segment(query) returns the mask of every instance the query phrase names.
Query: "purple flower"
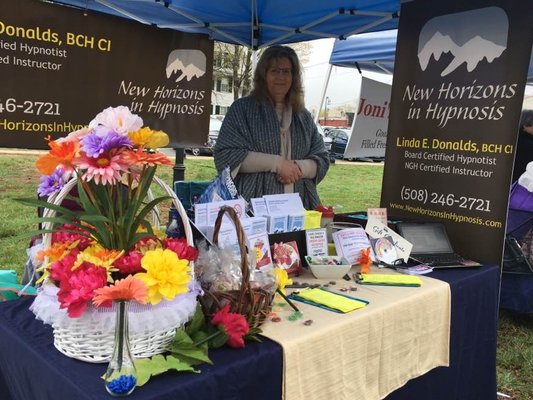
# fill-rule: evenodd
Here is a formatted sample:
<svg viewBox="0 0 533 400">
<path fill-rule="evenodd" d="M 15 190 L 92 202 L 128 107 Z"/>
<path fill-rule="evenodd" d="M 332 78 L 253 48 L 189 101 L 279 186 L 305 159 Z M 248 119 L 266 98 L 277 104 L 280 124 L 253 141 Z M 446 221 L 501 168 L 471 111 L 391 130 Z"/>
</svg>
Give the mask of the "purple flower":
<svg viewBox="0 0 533 400">
<path fill-rule="evenodd" d="M 68 173 L 67 175 L 60 169 L 56 169 L 51 175 L 47 176 L 40 176 L 40 183 L 38 187 L 38 196 L 48 196 L 52 194 L 61 190 L 69 178 Z"/>
<path fill-rule="evenodd" d="M 81 140 L 81 149 L 85 152 L 88 157 L 98 158 L 102 154 L 113 149 L 123 147 L 132 148 L 132 141 L 126 136 L 120 134 L 114 131 L 107 130 L 107 132 L 102 132 L 102 129 L 98 129 L 93 132 L 85 136 Z"/>
</svg>

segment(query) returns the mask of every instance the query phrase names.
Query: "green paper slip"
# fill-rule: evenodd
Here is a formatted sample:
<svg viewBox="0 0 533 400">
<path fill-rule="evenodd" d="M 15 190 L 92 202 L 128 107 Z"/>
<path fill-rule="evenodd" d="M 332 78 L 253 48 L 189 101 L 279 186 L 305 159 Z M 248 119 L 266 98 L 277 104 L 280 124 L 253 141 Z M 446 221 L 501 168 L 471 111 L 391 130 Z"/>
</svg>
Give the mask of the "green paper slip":
<svg viewBox="0 0 533 400">
<path fill-rule="evenodd" d="M 418 276 L 406 275 L 382 274 L 357 274 L 358 283 L 365 285 L 374 285 L 395 286 L 399 286 L 418 287 L 422 285 L 422 280 Z"/>
<path fill-rule="evenodd" d="M 299 292 L 298 297 L 302 298 L 309 301 L 346 313 L 358 309 L 365 307 L 368 303 L 358 300 L 349 298 L 345 296 L 316 288 L 311 289 L 304 289 Z"/>
</svg>

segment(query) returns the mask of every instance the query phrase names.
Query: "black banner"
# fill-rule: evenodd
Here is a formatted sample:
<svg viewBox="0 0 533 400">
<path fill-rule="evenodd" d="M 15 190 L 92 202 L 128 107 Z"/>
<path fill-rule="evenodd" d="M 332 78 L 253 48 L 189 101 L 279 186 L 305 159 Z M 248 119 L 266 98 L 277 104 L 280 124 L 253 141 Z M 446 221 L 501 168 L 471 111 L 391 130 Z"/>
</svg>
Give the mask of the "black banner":
<svg viewBox="0 0 533 400">
<path fill-rule="evenodd" d="M 164 131 L 169 135 L 173 147 L 201 145 L 207 140 L 211 100 L 213 41 L 204 36 L 161 29 L 125 19 L 91 12 L 84 16 L 83 10 L 42 3 L 36 0 L 20 0 L 0 2 L 0 73 L 2 77 L 0 93 L 0 147 L 47 148 L 44 137 L 50 135 L 55 139 L 88 124 L 95 115 L 107 107 L 123 105 L 142 117 L 145 125 Z"/>
<path fill-rule="evenodd" d="M 472 0 L 467 2 L 452 0 L 439 2 L 413 1 L 402 5 L 398 36 L 381 205 L 388 208 L 390 215 L 419 220 L 437 220 L 445 223 L 455 248 L 459 253 L 484 263 L 501 263 L 509 190 L 524 89 L 533 38 L 533 2 Z"/>
</svg>

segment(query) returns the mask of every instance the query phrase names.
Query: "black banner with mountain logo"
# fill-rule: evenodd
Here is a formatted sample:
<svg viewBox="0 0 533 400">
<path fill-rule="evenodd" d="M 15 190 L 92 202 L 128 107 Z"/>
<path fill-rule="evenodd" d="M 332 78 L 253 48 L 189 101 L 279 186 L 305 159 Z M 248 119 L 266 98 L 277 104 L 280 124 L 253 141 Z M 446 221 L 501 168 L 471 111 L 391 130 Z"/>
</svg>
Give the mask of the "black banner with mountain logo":
<svg viewBox="0 0 533 400">
<path fill-rule="evenodd" d="M 390 215 L 417 220 L 437 220 L 445 223 L 454 246 L 459 253 L 483 263 L 501 263 L 508 199 L 522 101 L 533 38 L 533 2 L 472 0 L 467 2 L 452 0 L 439 2 L 413 1 L 402 4 L 397 46 L 381 204 L 389 210 Z"/>
<path fill-rule="evenodd" d="M 83 10 L 45 3 L 35 0 L 20 0 L 0 2 L 0 73 L 3 78 L 0 93 L 0 147 L 48 148 L 43 138 L 49 135 L 54 139 L 88 124 L 93 117 L 107 107 L 123 105 L 142 117 L 145 125 L 168 133 L 173 147 L 200 146 L 207 140 L 211 102 L 213 42 L 205 36 L 160 29 L 122 18 L 91 12 L 86 15 Z"/>
</svg>

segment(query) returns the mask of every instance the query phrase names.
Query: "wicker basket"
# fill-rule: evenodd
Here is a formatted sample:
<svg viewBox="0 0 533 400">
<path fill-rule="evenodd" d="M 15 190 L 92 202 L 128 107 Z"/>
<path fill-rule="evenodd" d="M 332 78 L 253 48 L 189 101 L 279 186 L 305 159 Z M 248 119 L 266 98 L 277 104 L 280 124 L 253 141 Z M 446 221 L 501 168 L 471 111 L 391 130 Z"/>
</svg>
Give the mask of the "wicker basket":
<svg viewBox="0 0 533 400">
<path fill-rule="evenodd" d="M 114 308 L 95 308 L 90 305 L 81 318 L 68 318 L 65 310 L 60 309 L 56 294 L 58 289 L 52 284 L 44 283 L 31 309 L 38 318 L 52 325 L 54 337 L 54 346 L 62 353 L 72 358 L 84 361 L 97 363 L 109 361 L 113 350 L 114 336 L 114 325 L 115 313 Z M 128 312 L 130 316 L 130 347 L 134 357 L 148 357 L 164 352 L 174 337 L 176 329 L 186 323 L 194 313 L 196 305 L 196 298 L 199 291 L 192 290 L 188 293 L 180 296 L 176 299 L 168 302 L 164 301 L 155 306 L 131 303 Z M 189 245 L 193 245 L 193 236 L 191 226 L 185 210 L 175 194 L 170 187 L 159 178 L 154 177 L 154 182 L 163 189 L 166 194 L 171 197 L 174 205 L 183 221 L 185 236 Z M 76 183 L 76 179 L 71 179 L 58 194 L 50 198 L 49 202 L 59 205 L 66 197 Z M 162 315 L 168 322 L 162 323 L 168 325 L 166 329 L 154 330 L 153 325 L 155 315 Z M 43 234 L 43 243 L 45 248 L 51 245 L 52 234 Z M 156 208 L 153 213 L 153 227 L 159 227 L 159 213 Z M 55 211 L 47 208 L 43 212 L 43 217 L 51 217 L 55 216 Z M 57 313 L 51 318 L 47 309 L 51 307 L 57 307 Z M 146 319 L 146 323 L 131 324 L 132 315 L 139 321 Z M 45 222 L 42 228 L 47 229 L 52 228 L 51 223 Z M 150 191 L 148 195 L 149 200 L 153 197 Z M 191 261 L 191 272 L 195 267 Z M 41 316 L 47 314 L 46 319 Z"/>
<path fill-rule="evenodd" d="M 236 230 L 240 250 L 241 260 L 242 280 L 239 289 L 226 291 L 206 291 L 200 300 L 204 312 L 208 317 L 212 315 L 227 304 L 230 304 L 230 312 L 238 313 L 245 316 L 251 328 L 259 327 L 265 320 L 271 310 L 274 295 L 259 287 L 252 287 L 250 283 L 250 270 L 248 254 L 246 247 L 246 237 L 244 231 L 237 215 L 233 208 L 224 206 L 219 211 L 215 225 L 213 236 L 213 243 L 218 246 L 218 236 L 223 218 L 225 213 L 232 221 Z"/>
</svg>

